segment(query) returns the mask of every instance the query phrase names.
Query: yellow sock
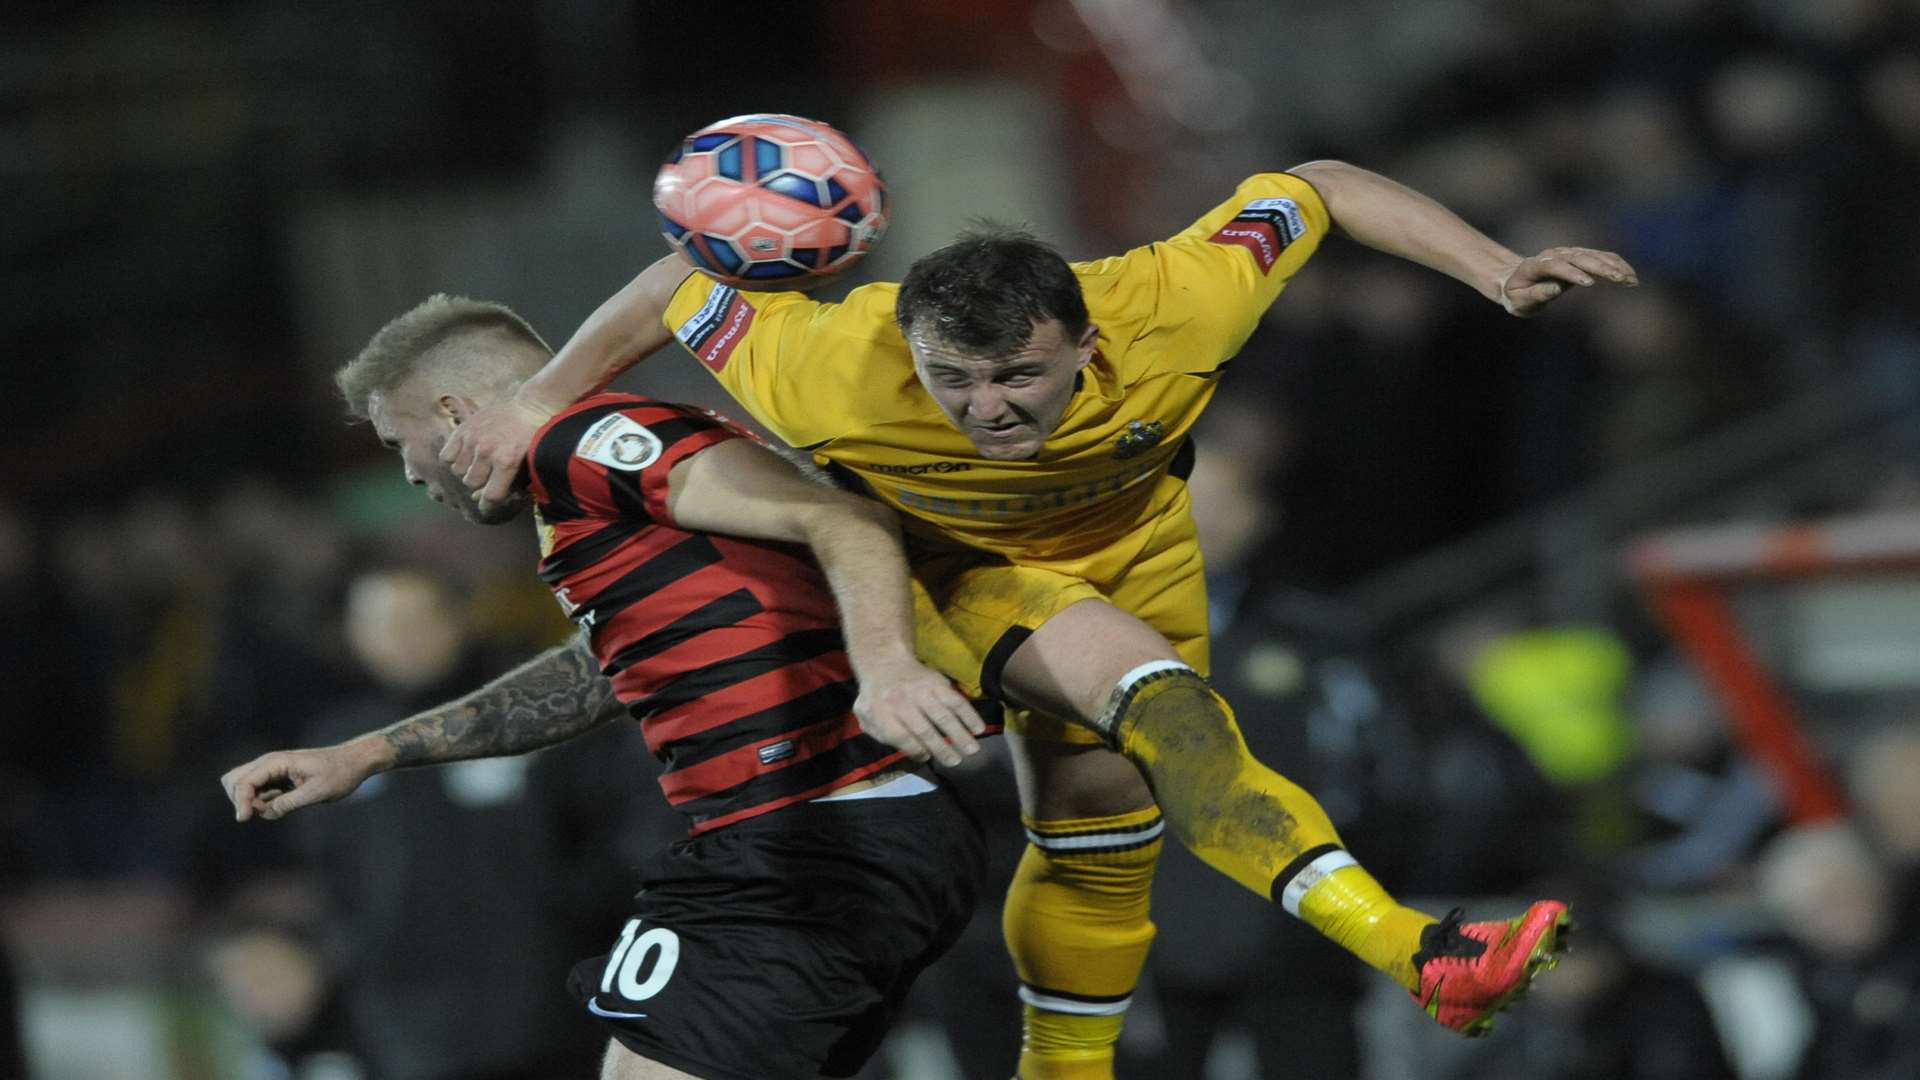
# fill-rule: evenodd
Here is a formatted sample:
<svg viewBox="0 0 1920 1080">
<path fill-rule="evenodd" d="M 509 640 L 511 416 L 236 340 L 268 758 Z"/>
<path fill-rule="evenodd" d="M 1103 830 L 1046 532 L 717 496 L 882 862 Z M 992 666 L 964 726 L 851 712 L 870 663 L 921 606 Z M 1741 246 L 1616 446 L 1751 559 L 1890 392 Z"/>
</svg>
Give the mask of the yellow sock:
<svg viewBox="0 0 1920 1080">
<path fill-rule="evenodd" d="M 1123 680 L 1100 723 L 1105 734 L 1149 778 L 1171 829 L 1196 856 L 1251 890 L 1276 901 L 1340 945 L 1410 989 L 1418 985 L 1410 959 L 1419 946 L 1420 930 L 1434 919 L 1398 904 L 1346 854 L 1331 820 L 1310 794 L 1252 757 L 1227 705 L 1190 667 L 1166 662 L 1139 669 Z"/>
<path fill-rule="evenodd" d="M 1007 891 L 1002 930 L 1020 980 L 1026 1020 L 1019 1071 L 1022 1080 L 1111 1080 L 1114 1047 L 1155 930 L 1148 916 L 1152 877 L 1161 844 L 1160 810 L 1151 808 L 1105 817 L 1044 821 L 1025 819 L 1030 843 Z"/>
<path fill-rule="evenodd" d="M 1025 1004 L 1022 1047 L 1017 1074 L 1019 1080 L 1114 1080 L 1114 1047 L 1124 1023 L 1124 1014 L 1086 1016 L 1052 1012 Z"/>
<path fill-rule="evenodd" d="M 1435 921 L 1432 917 L 1397 903 L 1371 875 L 1340 847 L 1329 844 L 1296 860 L 1299 869 L 1276 878 L 1277 897 L 1287 910 L 1339 945 L 1410 990 L 1418 990 L 1418 976 L 1412 964 L 1412 954 L 1418 949 L 1421 930 Z"/>
</svg>

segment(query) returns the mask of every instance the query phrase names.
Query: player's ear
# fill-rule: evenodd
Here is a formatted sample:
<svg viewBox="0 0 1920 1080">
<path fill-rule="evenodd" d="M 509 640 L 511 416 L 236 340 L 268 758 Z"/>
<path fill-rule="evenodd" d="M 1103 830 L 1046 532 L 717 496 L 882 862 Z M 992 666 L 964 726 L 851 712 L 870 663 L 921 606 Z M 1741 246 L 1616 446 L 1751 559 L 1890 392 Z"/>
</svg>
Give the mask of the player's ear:
<svg viewBox="0 0 1920 1080">
<path fill-rule="evenodd" d="M 1099 328 L 1090 322 L 1083 332 L 1077 344 L 1079 354 L 1077 367 L 1084 367 L 1091 359 L 1099 337 Z"/>
<path fill-rule="evenodd" d="M 443 394 L 436 399 L 436 407 L 440 414 L 448 419 L 453 425 L 458 426 L 477 411 L 477 403 L 461 395 Z"/>
</svg>

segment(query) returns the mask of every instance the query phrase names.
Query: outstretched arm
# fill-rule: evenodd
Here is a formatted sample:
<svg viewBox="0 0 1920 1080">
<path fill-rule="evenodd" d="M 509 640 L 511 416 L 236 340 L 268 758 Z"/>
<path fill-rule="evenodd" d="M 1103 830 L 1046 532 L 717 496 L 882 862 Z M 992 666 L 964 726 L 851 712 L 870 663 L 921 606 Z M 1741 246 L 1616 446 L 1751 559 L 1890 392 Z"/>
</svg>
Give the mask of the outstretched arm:
<svg viewBox="0 0 1920 1080">
<path fill-rule="evenodd" d="M 1411 260 L 1460 280 L 1516 316 L 1531 316 L 1570 287 L 1588 287 L 1601 280 L 1630 286 L 1638 284 L 1634 269 L 1617 254 L 1580 247 L 1556 247 L 1525 259 L 1480 232 L 1434 200 L 1381 175 L 1339 161 L 1314 161 L 1287 170 L 1312 184 L 1321 197 L 1335 226 L 1363 245 Z"/>
<path fill-rule="evenodd" d="M 394 768 L 438 764 L 472 758 L 521 754 L 569 739 L 624 714 L 582 635 L 569 644 L 551 649 L 511 672 L 454 701 L 328 748 L 271 752 L 226 773 L 221 780 L 240 822 L 256 815 L 272 821 L 305 806 L 344 798 L 371 776 Z"/>
<path fill-rule="evenodd" d="M 439 764 L 471 758 L 518 755 L 564 741 L 625 714 L 582 633 L 461 698 L 361 737 L 379 741 L 375 748 L 384 769 Z"/>
<path fill-rule="evenodd" d="M 594 312 L 541 370 L 527 380 L 508 401 L 482 409 L 454 430 L 440 453 L 484 508 L 505 500 L 513 489 L 534 433 L 553 415 L 598 389 L 672 340 L 662 321 L 675 291 L 693 270 L 680 256 L 670 254 L 654 262 Z"/>
<path fill-rule="evenodd" d="M 949 766 L 976 752 L 984 725 L 973 708 L 946 677 L 918 662 L 914 652 L 915 633 L 908 570 L 895 513 L 883 504 L 813 482 L 773 452 L 746 439 L 734 439 L 706 448 L 675 464 L 669 476 L 668 508 L 680 528 L 808 544 L 838 604 L 848 656 L 861 688 L 854 709 L 867 733 L 921 762 L 934 757 Z"/>
</svg>

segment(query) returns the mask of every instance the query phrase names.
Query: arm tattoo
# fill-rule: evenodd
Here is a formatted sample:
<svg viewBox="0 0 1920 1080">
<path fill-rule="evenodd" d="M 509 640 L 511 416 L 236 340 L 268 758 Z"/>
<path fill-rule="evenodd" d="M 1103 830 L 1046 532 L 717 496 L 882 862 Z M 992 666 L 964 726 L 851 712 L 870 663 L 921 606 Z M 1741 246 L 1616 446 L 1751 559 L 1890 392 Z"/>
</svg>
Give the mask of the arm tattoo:
<svg viewBox="0 0 1920 1080">
<path fill-rule="evenodd" d="M 511 672 L 458 699 L 396 723 L 379 732 L 395 750 L 395 767 L 429 765 L 473 758 L 521 754 L 572 738 L 625 713 L 582 636 L 568 644 L 551 649 Z"/>
</svg>

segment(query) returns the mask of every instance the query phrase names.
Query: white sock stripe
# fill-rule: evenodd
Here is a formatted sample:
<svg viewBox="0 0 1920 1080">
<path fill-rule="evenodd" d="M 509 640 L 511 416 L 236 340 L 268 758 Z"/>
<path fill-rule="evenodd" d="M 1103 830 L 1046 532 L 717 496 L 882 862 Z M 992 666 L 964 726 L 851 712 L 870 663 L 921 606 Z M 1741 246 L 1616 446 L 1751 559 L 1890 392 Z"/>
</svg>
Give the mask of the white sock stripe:
<svg viewBox="0 0 1920 1080">
<path fill-rule="evenodd" d="M 1107 1016 L 1124 1014 L 1130 1006 L 1131 996 L 1109 1002 L 1097 1002 L 1057 997 L 1035 991 L 1022 985 L 1018 992 L 1020 998 L 1025 1004 L 1047 1011 L 1073 1015 L 1094 1016 Z"/>
<path fill-rule="evenodd" d="M 1345 849 L 1328 852 L 1314 859 L 1293 876 L 1284 888 L 1281 900 L 1283 908 L 1291 915 L 1299 917 L 1299 905 L 1302 898 L 1326 876 L 1342 868 L 1359 864 Z"/>
<path fill-rule="evenodd" d="M 1027 828 L 1026 833 L 1031 844 L 1050 851 L 1081 851 L 1099 848 L 1140 846 L 1159 838 L 1165 830 L 1164 820 L 1156 820 L 1149 826 L 1099 832 L 1091 832 L 1060 836 L 1046 836 Z"/>
<path fill-rule="evenodd" d="M 1144 663 L 1125 673 L 1116 684 L 1119 692 L 1124 693 L 1140 680 L 1162 671 L 1177 669 L 1194 670 L 1182 661 L 1162 659 Z"/>
<path fill-rule="evenodd" d="M 1121 713 L 1130 702 L 1132 694 L 1136 687 L 1143 682 L 1172 671 L 1185 671 L 1199 677 L 1198 672 L 1182 661 L 1161 659 L 1141 664 L 1125 673 L 1116 684 L 1109 696 L 1107 704 L 1095 722 L 1095 729 L 1111 744 L 1115 739 L 1114 729 Z"/>
</svg>

